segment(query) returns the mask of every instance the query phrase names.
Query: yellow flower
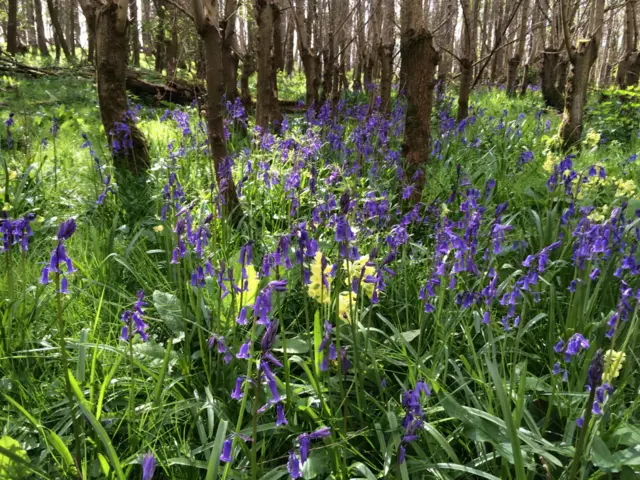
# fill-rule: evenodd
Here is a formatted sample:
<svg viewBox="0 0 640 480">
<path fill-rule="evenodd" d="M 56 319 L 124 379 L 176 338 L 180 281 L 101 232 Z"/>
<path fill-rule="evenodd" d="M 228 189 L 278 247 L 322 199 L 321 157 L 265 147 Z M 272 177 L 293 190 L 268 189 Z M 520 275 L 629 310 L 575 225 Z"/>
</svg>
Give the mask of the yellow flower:
<svg viewBox="0 0 640 480">
<path fill-rule="evenodd" d="M 602 376 L 603 383 L 611 384 L 613 380 L 619 376 L 622 365 L 627 355 L 623 352 L 619 352 L 614 350 L 607 350 L 605 353 L 605 364 L 603 378 Z"/>
<path fill-rule="evenodd" d="M 637 188 L 633 180 L 629 179 L 630 180 L 619 180 L 615 179 L 614 182 L 617 188 L 615 195 L 618 199 L 620 197 L 629 198 L 634 197 L 637 191 Z"/>
<path fill-rule="evenodd" d="M 154 232 L 161 233 L 164 229 L 163 225 L 158 225 L 153 227 Z"/>
<path fill-rule="evenodd" d="M 357 295 L 351 291 L 340 292 L 339 299 L 339 317 L 343 320 L 349 323 L 351 322 L 351 307 L 356 305 Z"/>
<path fill-rule="evenodd" d="M 607 217 L 606 217 L 609 212 L 609 206 L 605 205 L 601 207 L 594 209 L 588 216 L 589 220 L 599 223 L 603 222 Z"/>
<path fill-rule="evenodd" d="M 17 172 L 13 170 L 10 170 L 8 171 L 9 175 L 9 180 L 12 180 L 16 178 L 17 176 Z"/>
<path fill-rule="evenodd" d="M 543 165 L 543 169 L 548 172 L 552 172 L 554 169 L 555 164 L 557 160 L 555 156 L 551 153 L 548 153 L 546 157 L 545 161 Z"/>
<path fill-rule="evenodd" d="M 367 277 L 375 275 L 375 267 L 366 264 L 369 262 L 369 255 L 364 255 L 357 260 L 349 262 L 350 263 L 344 262 L 344 268 L 347 272 L 347 277 L 345 281 L 350 288 L 355 277 L 365 294 L 370 298 L 372 297 L 374 290 L 374 284 L 365 281 Z"/>
<path fill-rule="evenodd" d="M 328 261 L 323 273 L 328 286 L 324 284 L 322 272 L 322 257 L 323 255 L 319 250 L 315 256 L 310 268 L 311 271 L 310 282 L 308 289 L 309 296 L 321 303 L 328 304 L 330 301 L 331 286 L 333 279 L 328 275 L 331 271 L 331 266 Z"/>
<path fill-rule="evenodd" d="M 592 129 L 590 129 L 587 134 L 583 143 L 590 148 L 597 147 L 600 142 L 601 138 L 601 136 L 599 133 Z"/>
<path fill-rule="evenodd" d="M 448 207 L 445 203 L 442 203 L 441 206 L 441 215 L 442 217 L 446 216 L 449 212 L 450 211 Z"/>
</svg>

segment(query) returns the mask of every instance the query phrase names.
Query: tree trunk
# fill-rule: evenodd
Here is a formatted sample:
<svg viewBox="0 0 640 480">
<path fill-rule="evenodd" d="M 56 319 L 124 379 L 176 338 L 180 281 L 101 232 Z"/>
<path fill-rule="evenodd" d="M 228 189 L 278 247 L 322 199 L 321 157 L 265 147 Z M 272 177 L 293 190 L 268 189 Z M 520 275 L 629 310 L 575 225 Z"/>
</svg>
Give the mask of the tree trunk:
<svg viewBox="0 0 640 480">
<path fill-rule="evenodd" d="M 252 14 L 247 14 L 247 41 L 246 50 L 243 58 L 240 83 L 241 85 L 241 100 L 244 105 L 248 106 L 252 104 L 251 94 L 249 88 L 249 79 L 256 70 L 256 33 L 255 22 L 251 22 Z M 247 6 L 248 10 L 250 7 L 250 2 Z"/>
<path fill-rule="evenodd" d="M 224 35 L 222 48 L 223 60 L 223 69 L 225 97 L 227 101 L 234 101 L 238 96 L 237 82 L 238 78 L 238 66 L 239 62 L 237 53 L 236 18 L 237 0 L 227 0 L 225 3 L 225 19 L 220 24 Z"/>
<path fill-rule="evenodd" d="M 256 125 L 262 128 L 267 133 L 271 117 L 272 77 L 271 79 L 272 61 L 271 52 L 272 48 L 274 23 L 273 10 L 270 4 L 270 0 L 255 0 L 254 5 L 254 12 L 257 24 L 257 84 L 256 89 L 257 93 L 256 104 Z"/>
<path fill-rule="evenodd" d="M 37 44 L 35 24 L 33 2 L 33 0 L 24 0 L 23 4 L 23 8 L 26 16 L 26 23 L 27 43 L 30 49 L 32 54 L 35 54 L 37 50 Z"/>
<path fill-rule="evenodd" d="M 407 0 L 403 7 L 408 9 L 409 20 L 407 25 L 408 29 L 403 32 L 404 38 L 402 54 L 402 61 L 406 63 L 407 84 L 406 89 L 406 97 L 407 101 L 405 135 L 402 149 L 406 159 L 405 176 L 405 182 L 413 187 L 410 200 L 414 204 L 420 201 L 425 183 L 425 174 L 424 169 L 428 161 L 430 153 L 429 146 L 431 110 L 432 110 L 435 69 L 440 57 L 433 47 L 431 34 L 424 28 L 424 20 L 420 0 Z"/>
<path fill-rule="evenodd" d="M 178 58 L 178 50 L 179 46 L 178 37 L 178 29 L 177 20 L 178 22 L 177 10 L 174 6 L 169 9 L 171 13 L 171 37 L 165 42 L 167 82 L 171 82 L 176 77 Z"/>
<path fill-rule="evenodd" d="M 68 9 L 67 14 L 67 39 L 69 48 L 72 56 L 75 58 L 76 56 L 75 47 L 76 49 L 76 27 L 77 29 L 76 14 L 78 5 L 77 4 L 77 0 L 68 0 L 67 5 Z"/>
<path fill-rule="evenodd" d="M 543 97 L 547 106 L 562 112 L 564 101 L 562 92 L 558 89 L 556 81 L 558 79 L 561 59 L 559 50 L 554 50 L 552 47 L 548 46 L 543 53 L 543 63 L 541 71 L 541 88 Z"/>
<path fill-rule="evenodd" d="M 529 17 L 529 4 L 528 0 L 522 0 L 521 9 L 521 15 L 518 32 L 517 52 L 510 58 L 508 63 L 507 86 L 507 95 L 513 98 L 516 94 L 518 72 L 518 68 L 525 52 L 525 43 L 527 35 L 527 29 Z"/>
<path fill-rule="evenodd" d="M 315 104 L 317 108 L 318 102 L 319 71 L 317 59 L 317 54 L 312 50 L 311 45 L 313 22 L 313 2 L 309 1 L 309 16 L 305 23 L 304 8 L 304 0 L 296 0 L 295 5 L 295 20 L 297 29 L 299 49 L 306 81 L 306 104 L 308 108 Z"/>
<path fill-rule="evenodd" d="M 589 17 L 589 31 L 590 37 L 588 41 L 580 41 L 577 48 L 572 45 L 570 38 L 571 34 L 569 18 L 574 18 L 570 16 L 565 1 L 560 3 L 562 11 L 564 42 L 571 65 L 571 72 L 567 82 L 563 117 L 559 132 L 565 150 L 580 144 L 582 129 L 582 123 L 591 69 L 597 58 L 599 48 L 602 38 L 602 28 L 604 16 L 604 0 L 595 0 L 590 4 Z"/>
<path fill-rule="evenodd" d="M 96 12 L 96 70 L 100 111 L 104 129 L 110 141 L 110 147 L 116 168 L 127 170 L 135 174 L 142 174 L 149 167 L 149 156 L 145 139 L 128 112 L 126 88 L 127 42 L 127 16 L 128 4 L 127 0 L 111 1 L 105 5 L 100 6 Z"/>
<path fill-rule="evenodd" d="M 138 7 L 137 0 L 129 0 L 129 8 L 130 22 L 129 31 L 131 38 L 132 64 L 136 67 L 140 67 L 140 42 L 138 18 Z"/>
<path fill-rule="evenodd" d="M 380 45 L 379 54 L 381 61 L 381 76 L 380 87 L 381 107 L 383 112 L 389 113 L 391 105 L 391 89 L 393 70 L 394 31 L 394 7 L 393 0 L 384 0 L 384 9 L 382 35 L 382 41 Z"/>
<path fill-rule="evenodd" d="M 635 7 L 636 1 L 634 0 L 627 0 L 625 8 L 625 24 L 623 38 L 624 51 L 623 58 L 619 64 L 616 79 L 619 87 L 623 89 L 630 85 L 627 82 L 627 73 L 631 64 L 636 45 Z"/>
<path fill-rule="evenodd" d="M 142 36 L 142 48 L 145 54 L 149 54 L 152 50 L 152 37 L 150 29 L 151 15 L 151 5 L 150 0 L 142 0 L 142 22 L 141 26 Z"/>
<path fill-rule="evenodd" d="M 295 23 L 293 9 L 289 8 L 286 15 L 287 21 L 286 27 L 285 48 L 285 65 L 284 70 L 287 77 L 291 77 L 293 73 L 294 67 L 294 37 Z"/>
<path fill-rule="evenodd" d="M 457 120 L 460 122 L 468 117 L 470 91 L 473 78 L 473 59 L 475 51 L 474 36 L 473 31 L 475 22 L 469 0 L 461 0 L 462 12 L 462 22 L 461 49 L 462 53 L 459 59 L 460 71 L 460 89 L 458 103 Z"/>
<path fill-rule="evenodd" d="M 7 48 L 7 52 L 12 55 L 18 54 L 18 34 L 17 30 L 18 24 L 17 13 L 18 15 L 18 9 L 17 0 L 8 0 L 8 13 L 6 34 Z"/>
<path fill-rule="evenodd" d="M 72 59 L 70 51 L 64 37 L 62 27 L 60 23 L 58 15 L 58 11 L 55 5 L 53 0 L 47 0 L 47 4 L 49 12 L 49 16 L 52 24 L 57 44 L 62 50 L 68 62 L 72 62 Z"/>
<path fill-rule="evenodd" d="M 155 55 L 155 71 L 160 73 L 166 68 L 166 43 L 165 38 L 166 10 L 163 0 L 154 0 L 154 4 L 158 21 L 158 25 L 156 26 L 155 43 L 154 53 Z"/>
<path fill-rule="evenodd" d="M 242 218 L 242 213 L 234 182 L 226 144 L 224 131 L 222 99 L 223 94 L 222 49 L 223 40 L 216 17 L 218 6 L 216 0 L 206 0 L 204 7 L 201 0 L 193 0 L 194 17 L 197 30 L 204 43 L 206 63 L 207 101 L 207 127 L 209 147 L 213 162 L 218 190 L 223 203 L 222 209 L 226 217 L 235 225 Z"/>
<path fill-rule="evenodd" d="M 42 57 L 46 57 L 50 56 L 49 50 L 47 44 L 44 27 L 42 7 L 41 0 L 33 0 L 34 10 L 36 25 L 36 30 L 38 46 L 39 51 Z"/>
<path fill-rule="evenodd" d="M 571 72 L 568 80 L 565 100 L 563 117 L 559 132 L 563 142 L 564 147 L 568 149 L 580 143 L 582 131 L 582 123 L 591 67 L 596 60 L 598 47 L 594 36 L 590 41 L 581 43 L 577 50 L 573 53 L 571 61 Z"/>
</svg>

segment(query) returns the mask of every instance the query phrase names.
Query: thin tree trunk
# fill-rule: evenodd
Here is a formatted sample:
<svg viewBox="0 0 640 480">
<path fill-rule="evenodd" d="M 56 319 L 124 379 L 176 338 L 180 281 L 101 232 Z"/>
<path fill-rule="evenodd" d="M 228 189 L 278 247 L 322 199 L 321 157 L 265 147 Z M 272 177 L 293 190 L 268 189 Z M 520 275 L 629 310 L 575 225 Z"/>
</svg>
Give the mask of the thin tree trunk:
<svg viewBox="0 0 640 480">
<path fill-rule="evenodd" d="M 36 30 L 38 46 L 39 51 L 41 56 L 46 57 L 50 56 L 49 50 L 47 44 L 44 27 L 42 7 L 41 0 L 33 0 L 34 10 L 36 25 Z"/>
<path fill-rule="evenodd" d="M 257 85 L 256 89 L 257 93 L 256 104 L 256 125 L 262 128 L 265 133 L 268 129 L 271 117 L 271 99 L 272 93 L 271 76 L 272 62 L 271 51 L 272 47 L 274 22 L 273 13 L 269 0 L 254 0 L 254 12 L 257 24 Z"/>
<path fill-rule="evenodd" d="M 364 58 L 365 39 L 364 18 L 364 1 L 358 1 L 356 8 L 356 33 L 355 52 L 356 50 L 355 59 L 355 66 L 353 74 L 353 80 L 352 87 L 354 91 L 360 91 L 362 88 L 362 77 Z"/>
<path fill-rule="evenodd" d="M 420 201 L 425 183 L 425 169 L 428 162 L 430 151 L 429 146 L 430 122 L 433 99 L 433 91 L 435 84 L 435 69 L 439 60 L 439 55 L 433 47 L 431 35 L 424 26 L 424 19 L 420 0 L 407 0 L 403 6 L 409 9 L 407 13 L 408 17 L 407 28 L 403 33 L 405 37 L 401 54 L 406 65 L 407 82 L 406 91 L 407 104 L 405 133 L 404 142 L 402 150 L 406 158 L 405 177 L 407 184 L 412 186 L 411 202 L 415 204 Z"/>
<path fill-rule="evenodd" d="M 77 0 L 68 0 L 67 5 L 68 9 L 67 14 L 67 38 L 68 44 L 71 54 L 75 58 L 77 53 L 75 52 L 76 46 L 77 11 L 78 6 L 77 4 Z"/>
<path fill-rule="evenodd" d="M 305 22 L 304 7 L 304 0 L 295 0 L 295 19 L 298 36 L 299 49 L 305 75 L 306 83 L 306 107 L 317 106 L 318 104 L 319 69 L 318 67 L 317 54 L 312 50 L 311 43 L 313 27 L 313 8 L 314 4 L 312 0 L 309 1 L 309 18 Z"/>
<path fill-rule="evenodd" d="M 6 36 L 7 46 L 7 51 L 9 54 L 14 55 L 18 53 L 18 18 L 17 20 L 18 9 L 17 0 L 8 0 L 8 12 Z"/>
<path fill-rule="evenodd" d="M 35 54 L 37 50 L 37 44 L 35 23 L 33 3 L 33 0 L 23 0 L 23 7 L 26 17 L 26 23 L 27 43 L 30 49 L 32 54 Z"/>
<path fill-rule="evenodd" d="M 127 22 L 128 0 L 112 0 L 105 5 L 99 7 L 96 13 L 96 69 L 100 110 L 103 125 L 106 133 L 110 140 L 110 146 L 116 168 L 128 170 L 135 174 L 142 174 L 149 167 L 149 154 L 144 136 L 127 113 L 128 109 L 126 91 L 127 41 Z"/>
<path fill-rule="evenodd" d="M 287 20 L 286 26 L 285 47 L 285 66 L 284 70 L 287 77 L 291 77 L 293 73 L 294 67 L 294 58 L 295 54 L 294 49 L 294 39 L 295 23 L 293 9 L 288 7 L 286 16 Z"/>
<path fill-rule="evenodd" d="M 627 81 L 627 73 L 631 64 L 633 54 L 635 50 L 636 43 L 635 18 L 635 0 L 627 0 L 625 7 L 625 24 L 623 36 L 623 47 L 624 45 L 623 57 L 618 66 L 618 70 L 616 80 L 620 88 L 625 88 L 628 86 Z"/>
<path fill-rule="evenodd" d="M 517 45 L 517 49 L 514 55 L 509 59 L 507 85 L 507 95 L 511 97 L 516 96 L 516 91 L 519 65 L 524 56 L 525 50 L 525 44 L 527 36 L 527 29 L 529 17 L 529 0 L 523 0 L 520 6 L 521 10 L 521 14 L 518 32 Z"/>
<path fill-rule="evenodd" d="M 218 190 L 223 203 L 222 207 L 225 215 L 235 226 L 242 217 L 242 213 L 228 157 L 228 152 L 225 139 L 222 106 L 223 86 L 222 57 L 222 45 L 223 39 L 220 32 L 217 17 L 218 6 L 216 0 L 206 0 L 204 6 L 201 0 L 193 0 L 194 17 L 197 30 L 204 43 L 206 63 L 207 99 L 207 128 L 210 152 L 211 152 Z"/>
<path fill-rule="evenodd" d="M 460 122 L 468 117 L 470 91 L 473 78 L 473 53 L 476 46 L 472 44 L 473 40 L 473 33 L 475 19 L 473 17 L 469 0 L 461 0 L 462 12 L 462 27 L 461 46 L 462 54 L 459 60 L 460 68 L 460 90 L 458 100 L 457 120 Z"/>
<path fill-rule="evenodd" d="M 380 36 L 380 20 L 381 16 L 382 0 L 372 0 L 372 4 L 369 23 L 369 36 L 366 63 L 364 69 L 364 84 L 366 89 L 370 89 L 372 87 L 374 80 L 374 69 L 376 65 L 378 49 L 374 45 L 378 45 Z"/>
<path fill-rule="evenodd" d="M 154 0 L 154 4 L 158 20 L 158 24 L 156 28 L 154 53 L 155 55 L 155 71 L 160 73 L 166 68 L 166 43 L 165 39 L 166 17 L 166 10 L 163 0 Z"/>
<path fill-rule="evenodd" d="M 129 0 L 129 9 L 130 21 L 129 30 L 131 38 L 132 64 L 136 67 L 140 67 L 140 42 L 138 18 L 138 7 L 137 0 Z"/>
<path fill-rule="evenodd" d="M 256 70 L 256 31 L 255 22 L 251 21 L 254 15 L 248 14 L 247 17 L 247 44 L 245 53 L 243 57 L 240 84 L 241 82 L 241 100 L 245 106 L 249 106 L 252 102 L 249 87 L 249 78 Z M 249 9 L 251 4 L 247 4 L 247 9 Z"/>
<path fill-rule="evenodd" d="M 383 112 L 389 113 L 391 104 L 391 88 L 393 68 L 394 32 L 394 7 L 393 0 L 384 0 L 383 28 L 382 29 L 382 41 L 380 44 L 379 56 L 381 60 L 381 76 L 380 87 L 381 107 Z"/>
<path fill-rule="evenodd" d="M 152 50 L 152 45 L 153 41 L 150 29 L 151 15 L 151 4 L 150 0 L 142 0 L 142 23 L 141 27 L 142 35 L 142 41 L 143 51 L 148 55 Z"/>
<path fill-rule="evenodd" d="M 237 82 L 238 78 L 238 66 L 239 62 L 237 53 L 236 18 L 237 0 L 227 0 L 225 3 L 225 16 L 224 20 L 220 22 L 221 27 L 224 34 L 222 50 L 223 56 L 223 69 L 225 97 L 227 101 L 234 101 L 238 96 Z"/>
<path fill-rule="evenodd" d="M 64 53 L 66 59 L 70 62 L 72 61 L 71 53 L 66 42 L 63 34 L 63 30 L 59 20 L 58 14 L 58 10 L 55 5 L 53 0 L 47 0 L 47 4 L 52 25 L 53 25 L 54 34 L 56 39 L 56 43 Z M 59 60 L 59 53 L 56 53 L 57 60 Z"/>
<path fill-rule="evenodd" d="M 178 13 L 176 7 L 172 7 L 168 10 L 171 14 L 171 36 L 165 43 L 166 61 L 167 81 L 171 83 L 175 79 L 177 70 L 179 42 L 178 37 Z"/>
</svg>

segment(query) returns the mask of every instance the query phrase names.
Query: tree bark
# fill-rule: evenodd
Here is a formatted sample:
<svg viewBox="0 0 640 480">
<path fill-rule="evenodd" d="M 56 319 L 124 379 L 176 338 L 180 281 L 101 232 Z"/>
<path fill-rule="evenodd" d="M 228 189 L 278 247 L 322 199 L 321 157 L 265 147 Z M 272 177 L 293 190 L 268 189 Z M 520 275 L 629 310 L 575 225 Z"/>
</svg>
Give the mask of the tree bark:
<svg viewBox="0 0 640 480">
<path fill-rule="evenodd" d="M 295 22 L 293 9 L 288 7 L 286 16 L 287 20 L 286 24 L 285 49 L 285 65 L 284 70 L 287 77 L 291 77 L 294 69 L 294 59 L 295 55 L 294 48 L 294 38 Z"/>
<path fill-rule="evenodd" d="M 129 29 L 131 40 L 132 62 L 135 67 L 140 67 L 140 42 L 138 18 L 138 7 L 137 0 L 129 0 L 129 8 L 130 22 Z"/>
<path fill-rule="evenodd" d="M 268 131 L 269 124 L 271 119 L 271 107 L 272 87 L 271 82 L 272 58 L 271 54 L 273 38 L 274 20 L 273 13 L 274 13 L 269 0 L 255 0 L 254 5 L 254 11 L 257 24 L 257 72 L 256 125 L 262 128 L 264 132 Z"/>
<path fill-rule="evenodd" d="M 201 0 L 193 0 L 194 17 L 197 30 L 203 41 L 205 47 L 207 92 L 207 128 L 210 152 L 212 157 L 218 191 L 223 202 L 222 209 L 226 217 L 235 225 L 241 219 L 242 214 L 230 164 L 228 160 L 228 153 L 224 134 L 223 113 L 221 104 L 223 93 L 222 48 L 223 39 L 219 29 L 217 18 L 218 5 L 216 0 L 205 0 L 204 6 Z"/>
<path fill-rule="evenodd" d="M 425 174 L 424 169 L 428 161 L 430 152 L 429 148 L 430 122 L 433 99 L 433 91 L 435 84 L 435 69 L 439 60 L 439 55 L 433 47 L 431 35 L 424 26 L 424 19 L 420 0 L 407 0 L 403 8 L 409 8 L 407 30 L 403 31 L 404 40 L 401 54 L 406 65 L 407 82 L 406 91 L 407 104 L 404 145 L 402 149 L 406 159 L 405 176 L 405 181 L 413 187 L 410 199 L 413 204 L 418 203 L 421 198 L 425 183 Z"/>
<path fill-rule="evenodd" d="M 393 70 L 394 31 L 394 7 L 393 0 L 384 0 L 384 9 L 382 35 L 382 42 L 380 43 L 379 56 L 381 60 L 381 74 L 380 87 L 381 107 L 383 112 L 389 113 L 391 105 L 391 89 Z"/>
<path fill-rule="evenodd" d="M 160 73 L 166 68 L 166 42 L 165 37 L 166 11 L 164 3 L 164 0 L 154 0 L 155 11 L 158 18 L 158 25 L 156 26 L 154 54 L 155 56 L 155 71 Z"/>
<path fill-rule="evenodd" d="M 30 49 L 32 54 L 35 54 L 37 50 L 37 43 L 36 34 L 34 13 L 33 0 L 23 0 L 23 8 L 25 13 L 26 19 L 26 25 L 27 43 Z"/>
<path fill-rule="evenodd" d="M 44 27 L 42 7 L 41 0 L 33 0 L 34 9 L 36 24 L 36 30 L 38 46 L 39 51 L 41 56 L 46 57 L 50 56 L 49 50 L 47 44 Z"/>
<path fill-rule="evenodd" d="M 110 0 L 107 4 L 99 7 L 96 12 L 96 68 L 100 111 L 104 129 L 110 141 L 110 147 L 116 168 L 129 171 L 135 174 L 142 174 L 149 167 L 149 157 L 145 138 L 128 112 L 126 88 L 127 42 L 127 22 L 128 0 Z"/>
<path fill-rule="evenodd" d="M 376 65 L 378 50 L 375 46 L 379 44 L 380 32 L 380 20 L 381 16 L 382 0 L 371 0 L 372 2 L 369 24 L 369 34 L 366 60 L 363 73 L 365 89 L 370 89 L 374 82 L 374 69 Z"/>
<path fill-rule="evenodd" d="M 77 0 L 68 0 L 67 5 L 68 10 L 67 12 L 67 31 L 66 36 L 68 44 L 72 57 L 76 58 L 76 51 L 75 53 L 76 43 L 76 35 L 77 21 L 76 17 L 77 9 Z"/>
<path fill-rule="evenodd" d="M 306 81 L 306 103 L 307 107 L 318 106 L 319 69 L 318 67 L 317 54 L 312 50 L 311 43 L 311 34 L 313 27 L 313 12 L 311 9 L 314 4 L 311 0 L 309 3 L 309 18 L 305 22 L 304 7 L 304 0 L 295 0 L 295 20 L 297 29 L 300 54 Z"/>
<path fill-rule="evenodd" d="M 457 120 L 460 122 L 468 117 L 470 91 L 473 78 L 473 57 L 475 50 L 475 45 L 473 42 L 473 33 L 475 21 L 469 0 L 461 0 L 462 14 L 461 57 L 459 58 L 460 72 L 460 90 L 458 100 Z"/>
<path fill-rule="evenodd" d="M 635 20 L 636 0 L 627 0 L 625 7 L 625 24 L 623 38 L 624 49 L 623 54 L 624 55 L 618 66 L 618 70 L 616 78 L 619 87 L 623 89 L 629 86 L 627 82 L 627 73 L 633 61 L 634 53 L 636 49 L 636 29 Z"/>
<path fill-rule="evenodd" d="M 543 63 L 541 71 L 541 88 L 544 100 L 548 106 L 562 112 L 564 101 L 562 92 L 559 90 L 557 80 L 560 76 L 559 74 L 561 67 L 560 50 L 555 50 L 551 47 L 547 47 L 543 55 Z"/>
<path fill-rule="evenodd" d="M 516 53 L 509 60 L 508 64 L 507 87 L 507 95 L 513 98 L 516 94 L 518 72 L 518 68 L 525 52 L 525 43 L 527 35 L 527 30 L 529 15 L 529 0 L 523 0 L 521 6 L 521 14 L 518 32 L 518 40 Z"/>
<path fill-rule="evenodd" d="M 591 69 L 597 57 L 602 35 L 602 27 L 604 15 L 604 0 L 594 0 L 589 11 L 589 30 L 590 38 L 586 41 L 580 41 L 577 48 L 572 45 L 570 35 L 569 13 L 566 1 L 561 1 L 562 20 L 564 41 L 571 65 L 571 71 L 567 84 L 563 117 L 559 132 L 564 148 L 568 149 L 580 144 L 583 118 Z"/>
<path fill-rule="evenodd" d="M 165 42 L 167 82 L 172 82 L 176 75 L 178 63 L 178 51 L 179 47 L 178 34 L 178 13 L 176 7 L 172 7 L 168 10 L 171 14 L 171 37 Z"/>
<path fill-rule="evenodd" d="M 227 0 L 225 3 L 225 19 L 220 22 L 222 31 L 224 32 L 223 45 L 223 69 L 225 97 L 227 101 L 234 101 L 238 96 L 237 82 L 238 78 L 238 67 L 239 61 L 237 53 L 236 18 L 237 0 Z"/>
<path fill-rule="evenodd" d="M 71 54 L 63 34 L 63 30 L 58 17 L 58 11 L 55 5 L 53 0 L 47 0 L 47 4 L 51 21 L 53 28 L 57 44 L 62 50 L 64 54 L 67 61 L 72 62 Z"/>
<path fill-rule="evenodd" d="M 244 105 L 248 106 L 252 104 L 251 94 L 249 88 L 249 79 L 256 70 L 256 31 L 255 22 L 251 21 L 252 15 L 248 14 L 247 17 L 247 41 L 246 50 L 242 61 L 241 80 L 240 78 L 241 90 L 241 100 Z M 250 9 L 250 4 L 248 4 L 246 8 Z"/>
<path fill-rule="evenodd" d="M 8 0 L 8 13 L 6 34 L 7 48 L 7 52 L 12 55 L 18 54 L 18 18 L 17 20 L 18 9 L 17 0 Z"/>
<path fill-rule="evenodd" d="M 150 31 L 151 13 L 151 5 L 150 0 L 142 0 L 142 22 L 141 26 L 142 36 L 142 46 L 144 53 L 149 54 L 152 50 L 152 36 Z"/>
</svg>

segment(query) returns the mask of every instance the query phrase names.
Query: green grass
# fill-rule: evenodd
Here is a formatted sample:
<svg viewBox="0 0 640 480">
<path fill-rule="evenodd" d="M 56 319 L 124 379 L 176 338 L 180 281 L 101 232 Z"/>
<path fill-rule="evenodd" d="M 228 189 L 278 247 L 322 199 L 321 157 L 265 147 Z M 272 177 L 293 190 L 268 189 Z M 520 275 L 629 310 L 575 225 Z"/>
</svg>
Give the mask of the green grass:
<svg viewBox="0 0 640 480">
<path fill-rule="evenodd" d="M 250 126 L 248 137 L 231 127 L 229 142 L 245 218 L 236 230 L 217 217 L 217 199 L 197 110 L 187 107 L 192 134 L 184 136 L 176 121 L 160 119 L 169 105 L 140 105 L 139 125 L 149 141 L 153 167 L 142 182 L 113 171 L 91 82 L 67 76 L 48 79 L 4 79 L 0 89 L 0 119 L 15 113 L 10 149 L 5 126 L 0 132 L 0 205 L 12 220 L 34 212 L 28 252 L 15 246 L 0 255 L 2 340 L 0 363 L 2 437 L 18 441 L 0 440 L 0 469 L 18 466 L 23 478 L 78 478 L 78 467 L 85 478 L 140 478 L 142 457 L 150 451 L 158 461 L 155 478 L 284 478 L 290 450 L 301 456 L 297 436 L 331 426 L 331 436 L 311 441 L 310 457 L 302 468 L 303 478 L 546 478 L 566 478 L 580 431 L 575 422 L 586 411 L 588 366 L 598 348 L 625 351 L 626 358 L 599 415 L 591 419 L 579 470 L 582 479 L 638 475 L 638 414 L 637 275 L 627 270 L 616 272 L 624 257 L 635 258 L 639 171 L 631 157 L 640 150 L 637 132 L 621 134 L 614 121 L 604 122 L 594 91 L 582 146 L 570 170 L 585 179 L 592 164 L 606 168 L 607 179 L 547 188 L 550 170 L 563 159 L 553 146 L 561 116 L 544 108 L 539 92 L 512 100 L 498 89 L 481 88 L 473 94 L 474 120 L 463 128 L 448 123 L 455 92 L 435 105 L 431 162 L 426 167 L 427 184 L 416 219 L 401 194 L 405 183 L 395 169 L 402 143 L 401 114 L 357 118 L 356 109 L 369 109 L 365 94 L 345 94 L 345 107 L 336 120 L 310 126 L 303 114 L 289 117 L 290 130 L 265 150 Z M 242 401 L 231 399 L 238 375 L 255 378 L 265 326 L 255 324 L 251 308 L 247 327 L 234 322 L 249 293 L 233 290 L 228 275 L 241 279 L 240 248 L 251 240 L 260 290 L 276 279 L 289 280 L 285 292 L 273 292 L 270 319 L 279 321 L 272 353 L 284 366 L 272 366 L 288 425 L 276 427 L 276 406 L 258 414 L 273 390 L 245 381 Z M 369 282 L 358 276 L 358 295 L 340 306 L 339 294 L 349 290 L 335 224 L 345 191 L 353 204 L 346 217 L 355 234 L 349 242 L 362 256 L 379 250 L 369 265 L 385 279 L 376 304 L 364 292 Z M 213 213 L 202 259 L 187 241 L 188 253 L 177 265 L 170 261 L 178 242 L 174 201 L 162 220 L 163 193 L 172 171 L 185 191 L 179 207 L 190 205 L 194 232 Z M 582 237 L 575 234 L 582 206 L 596 206 L 591 225 L 614 229 L 609 217 L 616 206 L 622 208 L 628 221 L 611 251 L 593 253 L 580 269 L 572 257 Z M 336 263 L 329 302 L 323 305 L 310 296 L 302 277 L 314 258 L 294 261 L 302 222 L 330 265 Z M 79 227 L 65 244 L 78 272 L 69 275 L 69 294 L 60 296 L 61 318 L 55 286 L 39 284 L 42 267 L 48 263 L 59 223 L 73 216 Z M 504 329 L 501 320 L 510 310 L 500 302 L 531 269 L 522 263 L 559 239 L 534 288 L 522 291 Z M 123 312 L 133 308 L 139 289 L 146 293 L 149 342 L 120 340 Z M 403 396 L 423 379 L 432 391 L 418 400 L 423 416 L 414 441 L 405 441 Z M 450 273 L 455 256 L 469 251 L 451 246 L 444 256 L 437 253 L 446 237 L 445 226 L 472 246 L 478 272 Z M 341 371 L 339 358 L 323 371 L 320 351 L 325 319 L 333 325 L 331 343 L 346 348 L 351 368 Z M 212 335 L 223 335 L 233 354 L 250 338 L 252 361 L 233 358 L 229 365 L 208 342 Z M 569 363 L 552 348 L 578 331 L 591 343 Z M 217 272 L 225 265 L 225 297 L 216 277 L 206 275 L 204 288 L 191 287 L 191 274 L 209 258 Z M 631 287 L 628 318 L 608 340 L 606 324 L 621 307 L 622 279 Z M 281 98 L 295 101 L 304 97 L 304 77 L 299 73 L 278 79 Z M 459 296 L 472 291 L 477 297 L 490 283 L 490 268 L 498 274 L 496 300 L 463 305 Z M 421 292 L 441 259 L 449 265 L 426 311 Z M 262 272 L 264 255 L 289 256 L 292 266 L 273 264 L 269 276 Z M 115 188 L 102 205 L 96 205 L 106 174 L 114 174 Z M 495 224 L 508 225 L 500 251 L 495 251 L 491 232 Z M 218 462 L 225 439 L 233 439 L 232 462 Z M 70 371 L 61 362 L 60 318 Z M 92 143 L 102 171 L 84 144 L 83 132 Z M 556 361 L 567 371 L 567 381 L 552 373 Z M 610 140 L 589 143 L 589 128 Z M 368 217 L 373 201 L 381 207 L 382 217 Z M 561 218 L 573 202 L 577 213 L 565 222 Z M 61 127 L 55 139 L 50 131 L 55 117 Z M 497 186 L 487 195 L 484 186 L 492 178 Z M 591 281 L 588 274 L 598 266 L 601 275 Z M 484 311 L 490 312 L 491 325 L 482 324 Z M 525 151 L 534 155 L 527 163 L 519 161 Z M 399 463 L 400 447 L 406 449 L 406 462 Z M 509 202 L 497 221 L 496 207 Z M 296 146 L 282 155 L 284 141 Z"/>
</svg>

